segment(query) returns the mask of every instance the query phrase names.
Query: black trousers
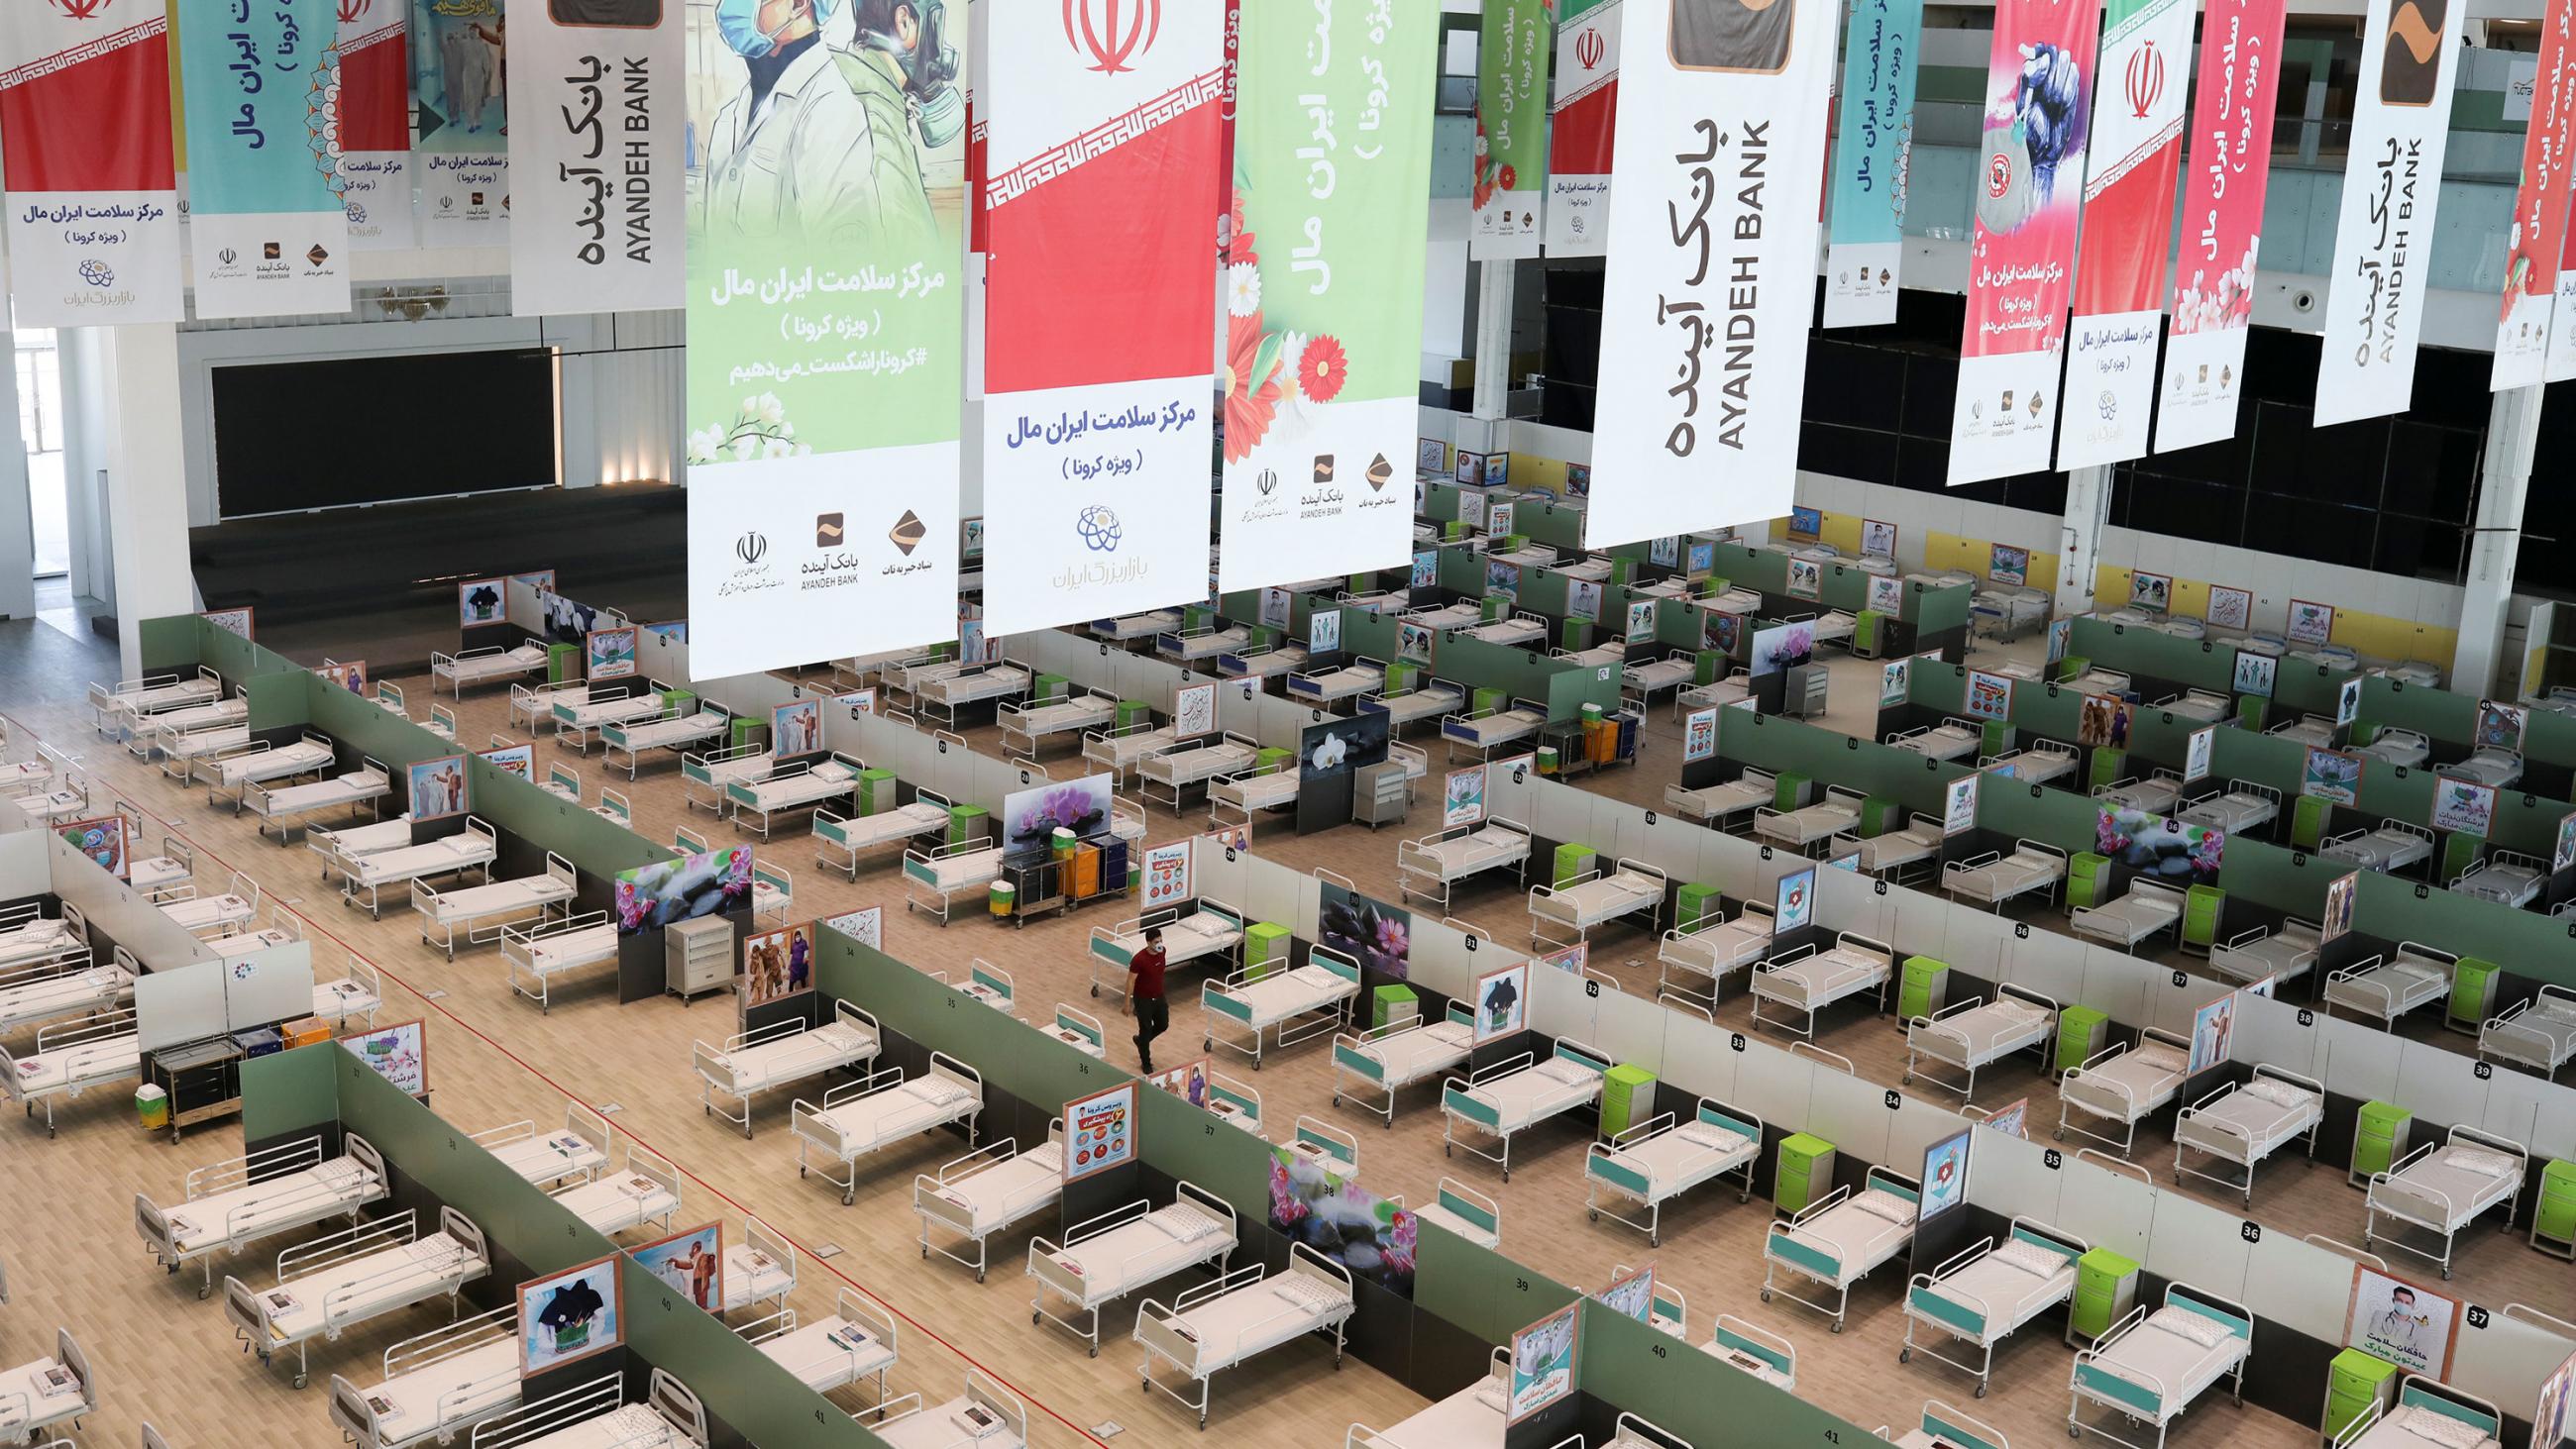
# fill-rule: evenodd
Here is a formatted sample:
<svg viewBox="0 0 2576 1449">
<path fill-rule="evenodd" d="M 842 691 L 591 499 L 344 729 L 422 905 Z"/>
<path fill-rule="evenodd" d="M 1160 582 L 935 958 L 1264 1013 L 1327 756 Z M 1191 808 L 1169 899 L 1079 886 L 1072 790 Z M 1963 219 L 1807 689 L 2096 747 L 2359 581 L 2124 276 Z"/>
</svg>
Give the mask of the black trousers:
<svg viewBox="0 0 2576 1449">
<path fill-rule="evenodd" d="M 1135 1041 L 1139 1052 L 1140 1064 L 1150 1070 L 1151 1048 L 1154 1039 L 1165 1032 L 1169 1026 L 1169 1011 L 1167 999 L 1163 997 L 1139 997 L 1134 998 L 1136 1030 Z"/>
</svg>

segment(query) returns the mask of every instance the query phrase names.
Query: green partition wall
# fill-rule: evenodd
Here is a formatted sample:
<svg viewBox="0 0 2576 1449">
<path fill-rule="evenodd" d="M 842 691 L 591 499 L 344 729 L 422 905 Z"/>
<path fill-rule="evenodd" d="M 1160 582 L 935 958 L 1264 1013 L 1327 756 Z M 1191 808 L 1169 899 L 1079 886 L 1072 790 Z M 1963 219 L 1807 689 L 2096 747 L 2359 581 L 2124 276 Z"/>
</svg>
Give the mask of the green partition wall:
<svg viewBox="0 0 2576 1449">
<path fill-rule="evenodd" d="M 844 1409 L 811 1390 L 797 1376 L 675 1290 L 667 1282 L 629 1260 L 622 1262 L 628 1350 L 647 1364 L 665 1368 L 697 1394 L 709 1414 L 761 1449 L 868 1449 L 884 1442 L 848 1416 Z"/>
</svg>

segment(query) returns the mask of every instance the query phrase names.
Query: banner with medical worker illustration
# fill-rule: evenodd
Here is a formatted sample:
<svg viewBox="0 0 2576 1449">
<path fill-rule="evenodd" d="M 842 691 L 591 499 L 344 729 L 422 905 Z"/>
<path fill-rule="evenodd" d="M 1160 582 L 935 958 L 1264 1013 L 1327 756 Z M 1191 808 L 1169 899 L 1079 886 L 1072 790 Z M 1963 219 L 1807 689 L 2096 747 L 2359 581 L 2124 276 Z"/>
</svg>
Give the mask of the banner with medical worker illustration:
<svg viewBox="0 0 2576 1449">
<path fill-rule="evenodd" d="M 931 0 L 838 0 L 764 30 L 760 0 L 724 0 L 685 10 L 691 149 L 686 264 L 690 647 L 697 677 L 720 678 L 796 662 L 956 639 L 959 466 L 963 360 L 964 8 Z"/>
<path fill-rule="evenodd" d="M 2570 30 L 2576 27 L 2576 0 L 2548 0 L 2542 19 L 2540 48 L 2514 212 L 2507 232 L 2502 302 L 2491 369 L 2491 390 L 2536 385 L 2546 380 L 2553 303 L 2559 289 L 2557 265 L 2563 251 L 2570 201 L 2570 146 L 2576 144 L 2576 56 L 2570 56 Z"/>
<path fill-rule="evenodd" d="M 340 191 L 350 249 L 358 251 L 407 249 L 415 245 L 416 230 L 411 191 L 410 150 L 412 124 L 408 30 L 411 0 L 336 0 L 339 71 L 337 110 Z"/>
<path fill-rule="evenodd" d="M 2163 316 L 2166 274 L 2196 5 L 2190 0 L 2107 0 L 2087 156 L 2082 235 L 2075 278 L 2057 466 L 2062 470 L 2145 456 Z"/>
<path fill-rule="evenodd" d="M 49 327 L 180 321 L 183 317 L 182 235 L 174 168 L 168 16 L 157 6 L 26 3 L 0 6 L 0 172 L 4 172 L 9 277 L 19 327 Z"/>
<path fill-rule="evenodd" d="M 190 246 L 195 315 L 203 319 L 343 312 L 350 304 L 346 215 L 339 194 L 331 95 L 336 83 L 337 12 L 330 0 L 233 0 L 195 10 L 180 38 L 186 124 L 191 165 Z"/>
<path fill-rule="evenodd" d="M 1972 179 L 1975 206 L 1966 307 L 1947 482 L 1952 485 L 2048 469 L 2062 399 L 2059 389 L 2091 109 L 2099 0 L 1999 0 L 1992 40 L 1978 163 Z"/>
<path fill-rule="evenodd" d="M 1832 168 L 1831 203 L 1823 325 L 1828 328 L 1891 324 L 1896 318 L 1902 251 L 1902 222 L 1907 200 L 1913 113 L 1921 50 L 1922 0 L 1853 0 L 1849 10 Z"/>
<path fill-rule="evenodd" d="M 2323 325 L 2314 424 L 2321 426 L 2403 411 L 2409 404 L 2428 283 L 2427 271 L 2447 140 L 2465 0 L 2370 0 Z"/>
<path fill-rule="evenodd" d="M 1546 253 L 1560 257 L 1606 255 L 1609 195 L 1614 147 L 1623 0 L 1560 0 L 1567 8 L 1557 28 L 1546 198 L 1542 220 Z"/>
<path fill-rule="evenodd" d="M 1824 161 L 1824 106 L 1835 50 L 1837 0 L 1778 0 L 1757 10 L 1738 0 L 1662 0 L 1627 7 L 1610 225 L 1624 240 L 1606 270 L 1599 398 L 1585 539 L 1597 547 L 1786 515 L 1794 487 Z"/>
<path fill-rule="evenodd" d="M 1221 588 L 1230 590 L 1404 565 L 1410 558 L 1411 468 L 1415 452 L 1437 8 L 1373 0 L 1262 0 L 1244 6 L 1234 173 L 1234 226 L 1223 283 L 1227 327 L 1220 362 L 1224 416 Z"/>
<path fill-rule="evenodd" d="M 2169 339 L 2165 350 L 2154 425 L 2154 450 L 2169 452 L 2234 436 L 2243 384 L 2282 54 L 2286 0 L 2206 0 L 2183 196 Z"/>
<path fill-rule="evenodd" d="M 516 20 L 508 111 L 519 118 L 510 140 L 521 164 L 511 207 L 512 310 L 518 316 L 662 309 L 683 305 L 685 201 L 681 171 L 684 145 L 682 7 L 662 0 L 508 0 L 508 13 Z"/>
<path fill-rule="evenodd" d="M 1203 599 L 1208 542 L 1206 484 L 1211 442 L 1212 220 L 1217 203 L 1225 17 L 1216 4 L 1078 0 L 1061 11 L 1047 5 L 993 27 L 992 90 L 1008 101 L 989 119 L 984 438 L 986 630 L 995 637 Z"/>
<path fill-rule="evenodd" d="M 1481 15 L 1469 238 L 1470 256 L 1475 260 L 1534 257 L 1541 253 L 1540 215 L 1548 153 L 1548 73 L 1553 37 L 1549 28 L 1556 0 L 1487 0 Z"/>
<path fill-rule="evenodd" d="M 509 120 L 505 85 L 507 32 L 502 0 L 414 0 L 409 34 L 415 104 L 414 161 L 422 245 L 501 245 L 508 239 L 511 187 Z M 609 7 L 611 0 L 564 0 L 569 12 Z"/>
</svg>

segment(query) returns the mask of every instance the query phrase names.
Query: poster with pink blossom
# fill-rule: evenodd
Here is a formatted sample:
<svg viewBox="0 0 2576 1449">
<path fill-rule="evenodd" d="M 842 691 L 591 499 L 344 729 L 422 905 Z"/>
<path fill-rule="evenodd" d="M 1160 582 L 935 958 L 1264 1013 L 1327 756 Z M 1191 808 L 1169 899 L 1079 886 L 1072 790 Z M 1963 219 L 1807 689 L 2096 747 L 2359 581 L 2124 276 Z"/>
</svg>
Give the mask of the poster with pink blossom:
<svg viewBox="0 0 2576 1449">
<path fill-rule="evenodd" d="M 2223 832 L 2156 812 L 2107 808 L 2097 811 L 2097 852 L 2129 870 L 2134 877 L 2172 886 L 2216 885 L 2222 863 L 2224 844 Z"/>
<path fill-rule="evenodd" d="M 1366 969 L 1401 981 L 1409 978 L 1409 955 L 1412 914 L 1406 909 L 1376 900 L 1330 880 L 1320 883 L 1318 944 L 1356 959 Z"/>
<path fill-rule="evenodd" d="M 1354 1280 L 1373 1283 L 1406 1299 L 1412 1298 L 1416 1269 L 1417 1235 L 1415 1215 L 1398 1204 L 1365 1191 L 1353 1181 L 1354 1171 L 1328 1156 L 1281 1146 L 1273 1148 L 1269 1180 L 1269 1223 L 1294 1246 L 1301 1246 L 1347 1269 Z"/>
<path fill-rule="evenodd" d="M 2159 382 L 2153 445 L 2159 453 L 2232 438 L 2237 429 L 2270 162 L 2287 0 L 2208 0 L 2202 23 L 2203 45 L 2191 113 L 2195 120 L 2186 158 L 2171 324 Z"/>
</svg>

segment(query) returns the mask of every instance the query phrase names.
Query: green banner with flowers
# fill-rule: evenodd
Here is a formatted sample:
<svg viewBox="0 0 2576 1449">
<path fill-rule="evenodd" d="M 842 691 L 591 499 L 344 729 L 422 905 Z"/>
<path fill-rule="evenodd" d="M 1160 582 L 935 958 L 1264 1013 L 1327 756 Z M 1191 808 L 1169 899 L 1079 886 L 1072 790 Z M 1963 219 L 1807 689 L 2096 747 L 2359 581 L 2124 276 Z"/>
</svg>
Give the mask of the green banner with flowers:
<svg viewBox="0 0 2576 1449">
<path fill-rule="evenodd" d="M 1541 205 L 1547 186 L 1549 109 L 1548 80 L 1556 0 L 1485 0 L 1479 37 L 1476 124 L 1471 201 L 1470 254 L 1474 259 L 1535 257 L 1541 253 Z"/>
</svg>

